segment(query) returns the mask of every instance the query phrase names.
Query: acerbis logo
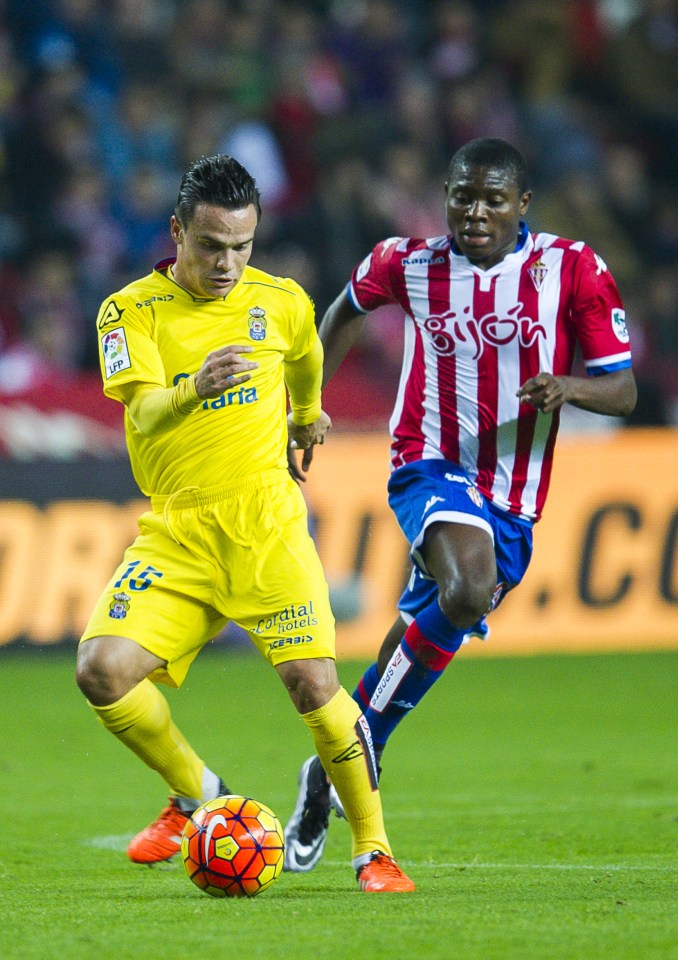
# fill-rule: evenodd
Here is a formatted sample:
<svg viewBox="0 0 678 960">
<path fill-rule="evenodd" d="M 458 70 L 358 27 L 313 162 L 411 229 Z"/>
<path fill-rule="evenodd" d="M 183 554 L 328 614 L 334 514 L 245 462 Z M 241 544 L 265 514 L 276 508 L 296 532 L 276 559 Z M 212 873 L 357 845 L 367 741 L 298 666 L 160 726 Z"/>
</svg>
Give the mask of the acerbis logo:
<svg viewBox="0 0 678 960">
<path fill-rule="evenodd" d="M 160 296 L 153 296 L 143 301 L 136 302 L 135 306 L 138 308 L 142 308 L 150 306 L 156 302 L 162 302 L 171 301 L 175 298 L 173 294 L 167 294 Z"/>
</svg>

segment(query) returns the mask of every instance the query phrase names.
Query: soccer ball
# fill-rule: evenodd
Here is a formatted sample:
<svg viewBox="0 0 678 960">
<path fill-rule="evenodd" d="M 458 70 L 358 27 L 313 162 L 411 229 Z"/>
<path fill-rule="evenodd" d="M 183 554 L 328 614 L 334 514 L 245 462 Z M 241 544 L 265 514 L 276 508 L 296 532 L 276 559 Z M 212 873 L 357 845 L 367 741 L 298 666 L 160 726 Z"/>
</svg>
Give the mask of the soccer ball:
<svg viewBox="0 0 678 960">
<path fill-rule="evenodd" d="M 237 795 L 226 795 L 206 802 L 195 810 L 185 825 L 182 837 L 181 854 L 188 876 L 202 890 L 213 897 L 253 897 L 269 887 L 282 871 L 284 859 L 284 836 L 282 824 L 270 808 L 257 800 Z"/>
</svg>

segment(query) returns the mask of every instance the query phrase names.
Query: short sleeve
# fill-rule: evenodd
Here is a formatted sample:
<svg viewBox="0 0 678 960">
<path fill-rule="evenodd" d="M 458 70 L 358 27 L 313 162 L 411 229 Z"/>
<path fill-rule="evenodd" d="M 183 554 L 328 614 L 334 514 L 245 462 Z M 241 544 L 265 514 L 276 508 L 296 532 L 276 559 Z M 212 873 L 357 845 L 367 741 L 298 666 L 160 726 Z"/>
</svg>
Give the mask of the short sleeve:
<svg viewBox="0 0 678 960">
<path fill-rule="evenodd" d="M 97 320 L 98 349 L 105 395 L 120 400 L 119 387 L 130 382 L 142 382 L 165 387 L 165 371 L 157 346 L 153 339 L 149 321 L 142 318 L 134 305 L 124 298 L 117 296 L 107 299 L 101 306 Z"/>
<path fill-rule="evenodd" d="M 575 269 L 572 317 L 587 373 L 591 376 L 601 375 L 631 366 L 631 353 L 623 303 L 615 281 L 603 260 L 590 248 L 585 246 L 578 257 Z"/>
<path fill-rule="evenodd" d="M 355 308 L 361 312 L 366 313 L 388 303 L 397 302 L 392 289 L 390 274 L 390 266 L 395 248 L 402 238 L 398 237 L 392 237 L 377 244 L 370 253 L 354 270 L 347 291 L 349 299 Z"/>
</svg>

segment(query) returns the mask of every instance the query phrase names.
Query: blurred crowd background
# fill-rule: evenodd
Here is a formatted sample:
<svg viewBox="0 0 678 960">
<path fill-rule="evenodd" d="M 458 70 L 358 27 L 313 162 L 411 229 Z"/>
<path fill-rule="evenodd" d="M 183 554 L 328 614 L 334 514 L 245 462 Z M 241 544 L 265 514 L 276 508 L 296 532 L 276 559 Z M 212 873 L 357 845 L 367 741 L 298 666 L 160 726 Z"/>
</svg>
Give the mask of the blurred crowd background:
<svg viewBox="0 0 678 960">
<path fill-rule="evenodd" d="M 633 424 L 678 424 L 678 0 L 163 0 L 0 0 L 0 393 L 11 394 L 56 378 L 74 382 L 97 369 L 94 319 L 102 299 L 173 252 L 167 227 L 183 169 L 198 156 L 229 152 L 252 171 L 262 191 L 264 214 L 256 239 L 253 265 L 298 280 L 316 300 L 319 317 L 347 280 L 353 267 L 379 239 L 393 235 L 435 236 L 445 232 L 443 186 L 449 156 L 469 138 L 491 135 L 507 138 L 524 152 L 531 168 L 534 195 L 529 226 L 588 242 L 610 266 L 625 299 L 641 396 Z M 402 344 L 400 317 L 385 310 L 352 357 L 350 384 L 366 401 L 395 392 Z"/>
</svg>

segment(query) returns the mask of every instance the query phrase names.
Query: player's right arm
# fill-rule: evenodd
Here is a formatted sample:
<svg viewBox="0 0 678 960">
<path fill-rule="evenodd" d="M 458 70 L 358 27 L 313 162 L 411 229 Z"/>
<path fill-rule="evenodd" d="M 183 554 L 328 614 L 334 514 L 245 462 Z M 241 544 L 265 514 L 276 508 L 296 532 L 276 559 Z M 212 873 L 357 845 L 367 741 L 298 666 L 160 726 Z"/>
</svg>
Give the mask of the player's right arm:
<svg viewBox="0 0 678 960">
<path fill-rule="evenodd" d="M 367 313 L 384 304 L 396 301 L 391 290 L 389 269 L 394 246 L 398 238 L 391 238 L 376 245 L 374 249 L 354 270 L 349 284 L 339 295 L 327 310 L 318 329 L 325 355 L 323 377 L 323 386 L 330 380 L 351 348 L 361 335 Z"/>
<path fill-rule="evenodd" d="M 184 417 L 200 407 L 204 400 L 219 397 L 225 390 L 233 388 L 252 379 L 249 371 L 257 368 L 259 364 L 247 358 L 253 348 L 248 345 L 230 345 L 211 352 L 195 375 L 179 380 L 175 386 L 164 388 L 149 383 L 129 381 L 118 387 L 119 397 L 125 405 L 132 423 L 142 436 L 149 437 L 173 426 Z"/>
<path fill-rule="evenodd" d="M 319 335 L 324 351 L 323 378 L 323 387 L 330 380 L 353 345 L 360 337 L 365 321 L 366 315 L 356 309 L 349 298 L 347 290 L 344 290 L 330 306 L 324 315 L 319 327 Z"/>
</svg>

